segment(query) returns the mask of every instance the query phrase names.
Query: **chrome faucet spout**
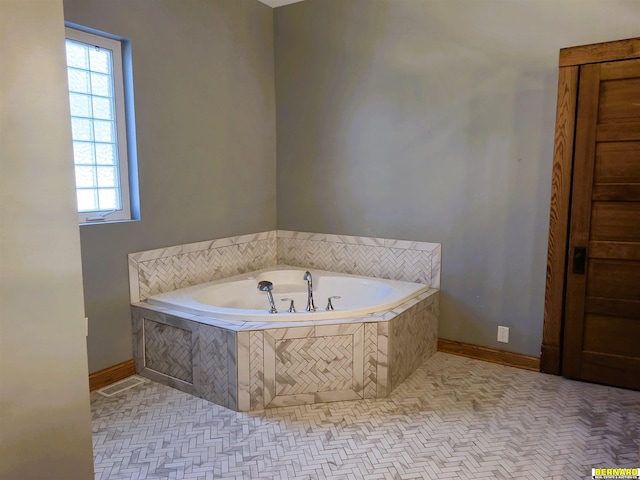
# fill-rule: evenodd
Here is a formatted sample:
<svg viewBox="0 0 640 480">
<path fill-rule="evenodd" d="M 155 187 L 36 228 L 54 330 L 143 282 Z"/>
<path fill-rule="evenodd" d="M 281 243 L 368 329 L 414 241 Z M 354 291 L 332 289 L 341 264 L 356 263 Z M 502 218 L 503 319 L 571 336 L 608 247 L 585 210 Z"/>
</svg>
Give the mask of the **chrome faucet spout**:
<svg viewBox="0 0 640 480">
<path fill-rule="evenodd" d="M 261 291 L 266 293 L 270 306 L 269 313 L 273 314 L 278 313 L 275 304 L 272 292 L 273 288 L 272 282 L 266 281 L 260 281 L 258 284 L 258 289 Z"/>
<path fill-rule="evenodd" d="M 313 297 L 313 285 L 312 276 L 310 272 L 306 271 L 304 275 L 303 280 L 307 282 L 308 296 L 306 311 L 310 312 L 316 310 Z"/>
</svg>

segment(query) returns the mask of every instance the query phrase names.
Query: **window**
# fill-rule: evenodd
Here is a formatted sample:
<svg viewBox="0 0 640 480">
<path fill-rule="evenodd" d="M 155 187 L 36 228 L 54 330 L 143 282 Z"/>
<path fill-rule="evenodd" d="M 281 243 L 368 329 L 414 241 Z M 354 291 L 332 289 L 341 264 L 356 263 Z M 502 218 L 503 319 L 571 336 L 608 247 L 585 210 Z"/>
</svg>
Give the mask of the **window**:
<svg viewBox="0 0 640 480">
<path fill-rule="evenodd" d="M 127 147 L 127 132 L 133 132 L 133 127 L 127 128 L 127 119 L 133 124 L 133 116 L 126 117 L 122 51 L 122 45 L 120 41 L 74 29 L 66 28 L 66 51 L 77 199 L 79 218 L 80 223 L 89 223 L 131 219 L 131 196 L 129 178 L 130 160 Z"/>
</svg>

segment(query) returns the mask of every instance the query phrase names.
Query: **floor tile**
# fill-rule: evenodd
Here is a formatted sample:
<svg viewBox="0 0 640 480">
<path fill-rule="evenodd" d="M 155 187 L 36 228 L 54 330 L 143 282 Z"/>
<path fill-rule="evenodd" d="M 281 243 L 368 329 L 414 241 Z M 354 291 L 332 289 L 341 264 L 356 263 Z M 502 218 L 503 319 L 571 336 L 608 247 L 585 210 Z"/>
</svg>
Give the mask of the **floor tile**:
<svg viewBox="0 0 640 480">
<path fill-rule="evenodd" d="M 96 480 L 183 479 L 206 480 L 215 479 L 441 479 L 445 478 L 488 479 L 579 479 L 590 478 L 591 467 L 639 467 L 640 392 L 585 383 L 460 357 L 439 352 L 428 360 L 387 398 L 278 408 L 241 414 L 144 378 L 145 383 L 108 398 L 92 392 L 93 434 Z"/>
</svg>

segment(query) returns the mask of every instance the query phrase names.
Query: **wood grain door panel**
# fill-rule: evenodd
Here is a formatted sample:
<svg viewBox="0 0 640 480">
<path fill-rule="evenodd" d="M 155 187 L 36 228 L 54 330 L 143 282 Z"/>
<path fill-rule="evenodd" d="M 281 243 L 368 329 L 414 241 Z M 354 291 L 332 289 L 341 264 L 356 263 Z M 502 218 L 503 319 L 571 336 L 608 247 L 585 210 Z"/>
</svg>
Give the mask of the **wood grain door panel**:
<svg viewBox="0 0 640 480">
<path fill-rule="evenodd" d="M 596 185 L 601 184 L 636 184 L 640 183 L 640 142 L 627 141 L 625 142 L 617 142 L 599 143 L 596 147 L 596 155 L 594 181 Z"/>
<path fill-rule="evenodd" d="M 640 351 L 638 348 L 638 340 L 640 337 L 640 318 L 628 318 L 605 315 L 586 314 L 585 317 L 585 322 L 583 346 L 584 351 L 596 352 L 633 357 L 640 357 Z"/>
<path fill-rule="evenodd" d="M 580 68 L 572 191 L 572 203 L 569 232 L 569 255 L 580 255 L 573 264 L 570 257 L 566 283 L 565 322 L 562 374 L 570 377 L 640 390 L 640 350 L 636 347 L 640 336 L 640 59 L 627 61 L 585 65 Z"/>
<path fill-rule="evenodd" d="M 640 302 L 632 300 L 623 300 L 592 296 L 586 298 L 584 312 L 594 314 L 602 314 L 619 317 L 640 319 Z"/>
<path fill-rule="evenodd" d="M 640 242 L 640 202 L 610 201 L 592 201 L 590 240 L 596 241 L 619 242 Z M 594 187 L 593 200 L 599 200 L 603 197 Z M 630 197 L 628 195 L 623 198 L 626 200 Z M 619 187 L 616 191 L 620 191 Z M 640 195 L 640 187 L 638 191 Z"/>
<path fill-rule="evenodd" d="M 583 224 L 577 229 L 575 218 L 576 209 L 590 213 L 590 206 L 583 201 L 573 205 L 578 193 L 598 202 L 640 201 L 637 188 L 640 183 L 640 151 L 639 144 L 640 118 L 636 113 L 638 90 L 631 91 L 627 97 L 615 91 L 616 85 L 637 85 L 640 78 L 640 37 L 623 40 L 564 48 L 560 50 L 550 210 L 545 293 L 543 334 L 541 349 L 541 371 L 580 378 L 580 359 L 576 368 L 574 361 L 565 359 L 565 347 L 569 337 L 582 338 L 582 327 L 571 327 L 569 317 L 588 313 L 592 307 L 607 307 L 613 316 L 631 317 L 638 312 L 639 305 L 632 301 L 588 296 L 581 305 L 568 305 L 566 300 L 576 293 L 584 294 L 586 289 L 586 274 L 577 282 L 572 272 L 573 254 L 578 247 L 586 248 L 587 258 L 617 259 L 620 254 L 627 260 L 640 261 L 639 251 L 635 241 L 592 240 L 584 226 L 591 224 L 591 217 L 577 222 Z M 570 354 L 581 356 L 581 343 Z M 586 185 L 582 192 L 576 192 L 576 185 Z M 595 136 L 595 161 L 591 156 Z M 585 89 L 590 92 L 591 100 L 585 98 Z M 606 99 L 601 109 L 600 96 Z M 567 361 L 572 365 L 565 369 Z"/>
<path fill-rule="evenodd" d="M 640 121 L 633 121 L 635 122 L 614 123 L 610 123 L 598 125 L 596 131 L 596 140 L 599 142 L 613 142 L 620 141 L 618 142 L 626 141 L 631 142 L 638 141 L 638 137 L 637 133 L 640 126 Z"/>
<path fill-rule="evenodd" d="M 580 379 L 610 385 L 640 390 L 640 376 L 636 373 L 640 371 L 640 359 L 620 355 L 616 355 L 598 352 L 584 352 L 582 360 L 581 375 Z"/>
<path fill-rule="evenodd" d="M 640 300 L 640 262 L 636 261 L 610 260 L 595 258 L 588 259 L 587 278 L 588 276 L 586 296 L 602 297 L 625 300 Z"/>
<path fill-rule="evenodd" d="M 640 107 L 640 78 L 606 80 L 601 82 L 598 120 L 600 124 L 615 122 L 624 122 L 637 118 Z"/>
<path fill-rule="evenodd" d="M 607 259 L 625 258 L 629 260 L 640 260 L 640 245 L 635 242 L 623 242 L 601 241 L 589 241 L 589 258 L 603 258 Z"/>
</svg>

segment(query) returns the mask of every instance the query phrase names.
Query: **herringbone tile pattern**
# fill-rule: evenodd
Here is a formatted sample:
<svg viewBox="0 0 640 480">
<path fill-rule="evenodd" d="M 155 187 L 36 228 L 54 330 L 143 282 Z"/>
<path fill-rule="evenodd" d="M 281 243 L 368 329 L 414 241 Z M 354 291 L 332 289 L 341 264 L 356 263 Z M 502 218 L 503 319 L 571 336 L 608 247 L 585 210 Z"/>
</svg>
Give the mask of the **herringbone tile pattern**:
<svg viewBox="0 0 640 480">
<path fill-rule="evenodd" d="M 347 245 L 346 254 L 354 266 L 352 273 L 361 275 L 385 278 L 392 278 L 418 283 L 431 284 L 431 253 L 427 251 L 412 250 L 360 245 Z"/>
<path fill-rule="evenodd" d="M 212 281 L 267 267 L 276 264 L 276 242 L 274 238 L 256 241 L 158 258 L 137 263 L 140 300 L 144 300 L 152 295 Z"/>
<path fill-rule="evenodd" d="M 148 380 L 144 384 L 109 398 L 92 393 L 93 430 L 96 479 L 370 479 L 439 479 L 443 478 L 532 479 L 581 479 L 590 477 L 591 467 L 638 467 L 640 393 L 568 380 L 437 352 L 387 398 L 278 408 L 258 412 L 238 413 Z"/>
<path fill-rule="evenodd" d="M 228 346 L 229 342 L 234 340 L 229 338 L 230 333 L 223 329 L 205 325 L 200 326 L 201 361 L 200 366 L 202 379 L 201 380 L 201 392 L 203 398 L 227 407 L 231 407 L 230 399 L 231 389 L 229 383 L 229 355 Z"/>
<path fill-rule="evenodd" d="M 381 278 L 390 278 L 407 281 L 428 284 L 432 284 L 432 255 L 430 251 L 390 248 L 378 246 L 347 244 L 292 238 L 278 239 L 278 261 L 283 264 L 295 266 L 313 267 L 318 269 Z"/>
<path fill-rule="evenodd" d="M 310 393 L 351 389 L 353 381 L 353 335 L 292 339 L 283 340 L 276 343 L 276 395 L 293 395 L 301 393 Z"/>
<path fill-rule="evenodd" d="M 264 408 L 264 364 L 264 356 L 263 347 L 264 345 L 263 332 L 253 331 L 250 334 L 250 402 L 251 410 L 255 410 Z"/>
<path fill-rule="evenodd" d="M 286 238 L 278 240 L 277 258 L 280 263 L 293 266 L 304 266 L 324 270 L 349 273 L 350 269 L 350 264 L 346 257 L 346 245 L 341 243 L 333 243 L 322 241 L 305 240 L 301 239 Z"/>
<path fill-rule="evenodd" d="M 329 241 L 326 235 L 285 232 L 281 239 L 264 232 L 256 235 L 232 237 L 193 244 L 181 245 L 143 252 L 134 253 L 129 255 L 131 294 L 132 302 L 143 301 L 153 295 L 261 269 L 278 264 L 307 267 L 323 270 L 415 282 L 427 284 L 434 288 L 440 289 L 440 245 L 365 237 L 345 237 L 333 236 Z"/>
<path fill-rule="evenodd" d="M 192 373 L 192 340 L 190 331 L 144 319 L 145 362 L 147 367 L 158 372 L 189 382 L 193 382 Z"/>
<path fill-rule="evenodd" d="M 364 337 L 363 364 L 364 369 L 363 376 L 363 382 L 364 388 L 363 392 L 364 398 L 375 398 L 377 391 L 377 351 L 378 347 L 377 342 L 378 338 L 377 337 L 378 327 L 377 323 L 365 323 Z"/>
<path fill-rule="evenodd" d="M 421 359 L 431 356 L 437 349 L 437 318 L 434 314 L 434 307 L 433 303 L 425 308 L 424 303 L 420 303 L 396 317 L 391 324 L 391 334 L 390 342 L 393 347 L 390 356 L 391 384 L 392 389 L 401 384 L 419 365 Z"/>
</svg>

